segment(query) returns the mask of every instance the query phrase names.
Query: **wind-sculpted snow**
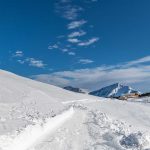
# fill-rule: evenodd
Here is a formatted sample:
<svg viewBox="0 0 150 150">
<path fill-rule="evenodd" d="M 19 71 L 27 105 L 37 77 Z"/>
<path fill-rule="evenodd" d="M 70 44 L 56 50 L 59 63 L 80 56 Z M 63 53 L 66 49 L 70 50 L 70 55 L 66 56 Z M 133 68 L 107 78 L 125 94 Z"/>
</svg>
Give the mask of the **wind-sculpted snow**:
<svg viewBox="0 0 150 150">
<path fill-rule="evenodd" d="M 61 114 L 53 118 L 48 118 L 44 121 L 46 122 L 39 122 L 38 124 L 34 125 L 30 125 L 26 127 L 26 128 L 17 135 L 13 135 L 1 136 L 0 139 L 0 148 L 3 150 L 27 150 L 33 147 L 34 147 L 34 145 L 44 139 L 48 135 L 52 132 L 53 132 L 60 126 L 68 119 L 72 116 L 74 112 L 72 107 L 68 111 L 64 112 Z"/>
</svg>

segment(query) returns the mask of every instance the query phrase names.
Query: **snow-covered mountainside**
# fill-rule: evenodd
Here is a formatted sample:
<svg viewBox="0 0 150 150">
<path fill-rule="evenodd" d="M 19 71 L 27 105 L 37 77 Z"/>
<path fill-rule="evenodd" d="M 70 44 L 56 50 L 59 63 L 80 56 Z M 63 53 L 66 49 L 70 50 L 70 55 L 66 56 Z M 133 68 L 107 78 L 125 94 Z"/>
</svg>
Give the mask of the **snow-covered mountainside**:
<svg viewBox="0 0 150 150">
<path fill-rule="evenodd" d="M 21 77 L 11 73 L 0 70 L 0 150 L 127 150 L 146 150 L 150 149 L 150 108 L 149 110 L 150 104 L 145 102 L 140 101 L 134 102 L 135 101 L 128 102 L 101 98 L 89 95 L 71 92 L 51 85 L 45 84 Z"/>
<path fill-rule="evenodd" d="M 93 95 L 101 97 L 117 97 L 122 96 L 126 94 L 136 93 L 140 93 L 140 92 L 135 90 L 128 86 L 123 85 L 118 83 L 108 86 L 105 87 L 100 89 L 101 90 L 97 90 L 89 93 L 91 95 Z"/>
<path fill-rule="evenodd" d="M 66 87 L 63 88 L 65 89 L 73 92 L 82 93 L 87 93 L 85 91 L 79 88 L 74 87 L 70 86 L 66 86 Z"/>
<path fill-rule="evenodd" d="M 30 122 L 25 118 L 30 117 L 38 117 L 38 115 L 45 116 L 45 115 L 57 113 L 64 109 L 64 107 L 61 102 L 64 101 L 70 101 L 75 100 L 86 99 L 86 97 L 84 94 L 80 94 L 68 91 L 61 88 L 50 85 L 24 78 L 8 72 L 0 70 L 0 119 L 7 118 L 5 122 L 5 130 L 3 130 L 4 126 L 0 123 L 0 133 L 4 133 L 13 129 L 17 129 L 21 124 L 21 126 L 25 126 Z M 9 123 L 11 118 L 11 128 Z M 9 114 L 9 118 L 5 117 L 5 115 L 8 116 Z"/>
</svg>

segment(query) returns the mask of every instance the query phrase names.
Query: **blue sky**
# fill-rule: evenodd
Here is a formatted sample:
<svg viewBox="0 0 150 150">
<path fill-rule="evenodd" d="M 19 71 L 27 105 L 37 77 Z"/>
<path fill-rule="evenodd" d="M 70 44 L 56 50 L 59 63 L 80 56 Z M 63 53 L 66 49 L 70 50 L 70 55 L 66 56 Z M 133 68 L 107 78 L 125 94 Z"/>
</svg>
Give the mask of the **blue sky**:
<svg viewBox="0 0 150 150">
<path fill-rule="evenodd" d="M 149 20 L 150 12 L 150 0 L 76 0 L 20 0 L 2 0 L 0 3 L 0 18 L 1 22 L 0 27 L 0 65 L 1 69 L 7 70 L 26 77 L 31 77 L 37 80 L 60 86 L 72 85 L 92 90 L 115 82 L 119 82 L 130 85 L 142 91 L 149 91 L 150 79 L 150 18 Z"/>
</svg>

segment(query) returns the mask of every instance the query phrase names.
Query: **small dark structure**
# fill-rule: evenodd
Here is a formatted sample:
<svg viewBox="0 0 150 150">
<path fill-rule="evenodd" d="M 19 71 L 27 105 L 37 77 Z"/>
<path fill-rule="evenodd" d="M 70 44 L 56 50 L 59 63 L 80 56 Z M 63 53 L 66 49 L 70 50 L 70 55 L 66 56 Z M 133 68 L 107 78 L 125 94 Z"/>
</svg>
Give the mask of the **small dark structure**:
<svg viewBox="0 0 150 150">
<path fill-rule="evenodd" d="M 85 93 L 82 89 L 70 86 L 66 86 L 65 88 L 64 86 L 64 89 L 74 92 L 81 93 Z"/>
<path fill-rule="evenodd" d="M 150 92 L 146 93 L 144 93 L 139 96 L 141 97 L 150 97 Z"/>
</svg>

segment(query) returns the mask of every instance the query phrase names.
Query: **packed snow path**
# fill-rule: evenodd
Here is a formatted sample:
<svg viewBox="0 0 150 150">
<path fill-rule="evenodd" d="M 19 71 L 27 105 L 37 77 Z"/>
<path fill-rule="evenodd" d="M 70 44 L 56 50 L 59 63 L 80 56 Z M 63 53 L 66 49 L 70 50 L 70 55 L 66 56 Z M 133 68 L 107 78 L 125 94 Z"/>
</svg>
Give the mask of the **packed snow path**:
<svg viewBox="0 0 150 150">
<path fill-rule="evenodd" d="M 129 125 L 122 121 L 110 118 L 104 113 L 99 110 L 94 109 L 86 106 L 91 104 L 94 102 L 86 100 L 73 101 L 64 103 L 66 107 L 68 103 L 67 107 L 71 104 L 70 109 L 52 118 L 49 118 L 44 121 L 34 125 L 30 125 L 26 127 L 23 131 L 21 131 L 19 135 L 15 137 L 9 136 L 0 136 L 0 150 L 127 150 L 125 149 L 132 150 L 149 150 L 150 146 L 150 134 L 139 131 L 135 132 Z"/>
<path fill-rule="evenodd" d="M 107 114 L 102 113 L 99 111 L 94 111 L 90 110 L 82 105 L 75 105 L 74 108 L 75 112 L 73 116 L 62 126 L 53 134 L 47 137 L 48 138 L 37 145 L 36 145 L 34 150 L 127 150 L 125 149 L 134 150 L 148 150 L 149 147 L 150 149 L 150 137 L 148 133 L 137 132 L 133 132 L 128 125 L 127 125 L 123 122 L 118 121 L 120 120 L 113 120 L 106 115 Z"/>
<path fill-rule="evenodd" d="M 58 128 L 67 120 L 73 115 L 74 111 L 72 107 L 67 111 L 66 111 L 59 115 L 53 118 L 47 119 L 44 123 L 40 123 L 35 125 L 33 125 L 26 127 L 24 131 L 19 134 L 18 136 L 14 137 L 5 136 L 1 137 L 0 142 L 0 149 L 5 150 L 27 150 L 33 147 L 39 143 L 40 141 L 44 139 Z"/>
</svg>

